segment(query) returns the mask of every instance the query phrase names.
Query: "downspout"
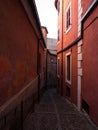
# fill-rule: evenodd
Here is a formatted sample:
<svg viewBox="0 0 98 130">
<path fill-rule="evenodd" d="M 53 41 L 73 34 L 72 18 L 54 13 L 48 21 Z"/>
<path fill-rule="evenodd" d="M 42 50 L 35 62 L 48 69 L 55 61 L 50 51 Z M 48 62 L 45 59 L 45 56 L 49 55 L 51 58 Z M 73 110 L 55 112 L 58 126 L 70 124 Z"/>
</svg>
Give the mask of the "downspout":
<svg viewBox="0 0 98 130">
<path fill-rule="evenodd" d="M 63 97 L 63 51 L 62 53 L 62 65 L 61 78 L 61 94 Z M 64 5 L 63 7 L 64 1 L 62 0 L 62 51 L 63 49 L 63 9 Z"/>
</svg>

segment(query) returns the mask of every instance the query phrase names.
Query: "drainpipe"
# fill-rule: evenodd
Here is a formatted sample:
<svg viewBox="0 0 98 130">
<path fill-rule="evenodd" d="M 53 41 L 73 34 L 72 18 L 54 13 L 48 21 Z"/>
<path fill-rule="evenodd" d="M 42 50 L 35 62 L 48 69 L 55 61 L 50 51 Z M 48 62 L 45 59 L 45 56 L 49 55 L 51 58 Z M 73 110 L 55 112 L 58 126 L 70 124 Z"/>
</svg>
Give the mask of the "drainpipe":
<svg viewBox="0 0 98 130">
<path fill-rule="evenodd" d="M 62 53 L 62 63 L 61 76 L 61 94 L 63 97 L 63 51 Z M 63 49 L 63 13 L 64 1 L 62 0 L 62 51 Z"/>
</svg>

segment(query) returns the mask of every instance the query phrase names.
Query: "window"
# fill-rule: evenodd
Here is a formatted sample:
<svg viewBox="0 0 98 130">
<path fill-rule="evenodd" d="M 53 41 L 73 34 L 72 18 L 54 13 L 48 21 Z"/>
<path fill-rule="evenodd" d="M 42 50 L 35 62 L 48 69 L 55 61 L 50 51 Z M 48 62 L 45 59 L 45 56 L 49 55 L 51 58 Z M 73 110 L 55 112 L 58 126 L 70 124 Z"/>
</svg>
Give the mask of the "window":
<svg viewBox="0 0 98 130">
<path fill-rule="evenodd" d="M 58 28 L 58 41 L 61 39 L 59 38 L 60 36 L 59 37 L 60 33 L 60 30 Z"/>
<path fill-rule="evenodd" d="M 71 52 L 70 52 L 66 54 L 66 81 L 69 83 L 71 83 Z"/>
<path fill-rule="evenodd" d="M 57 75 L 59 78 L 60 74 L 60 58 L 58 56 L 57 63 Z"/>
<path fill-rule="evenodd" d="M 71 26 L 71 3 L 70 3 L 66 11 L 66 32 L 68 32 L 70 30 Z"/>
</svg>

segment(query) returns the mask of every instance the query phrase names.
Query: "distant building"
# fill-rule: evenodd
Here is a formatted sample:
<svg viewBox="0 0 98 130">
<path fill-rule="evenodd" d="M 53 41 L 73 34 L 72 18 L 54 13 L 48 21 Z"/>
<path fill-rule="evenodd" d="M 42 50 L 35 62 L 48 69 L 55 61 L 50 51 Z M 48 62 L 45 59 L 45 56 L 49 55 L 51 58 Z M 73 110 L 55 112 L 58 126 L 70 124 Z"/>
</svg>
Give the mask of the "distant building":
<svg viewBox="0 0 98 130">
<path fill-rule="evenodd" d="M 42 30 L 45 42 L 47 43 L 47 37 L 48 31 L 46 27 L 44 26 L 40 27 L 42 28 Z M 46 45 L 47 45 L 47 44 L 46 43 Z"/>
<path fill-rule="evenodd" d="M 57 40 L 53 38 L 47 38 L 47 35 L 48 31 L 46 27 L 42 26 L 42 30 L 44 37 L 44 38 L 46 42 L 46 46 L 47 50 L 45 51 L 47 51 L 46 62 L 46 78 L 47 76 L 46 81 L 47 88 L 52 88 L 57 87 Z"/>
<path fill-rule="evenodd" d="M 57 87 L 57 40 L 52 38 L 47 38 L 47 87 L 50 88 Z"/>
<path fill-rule="evenodd" d="M 93 1 L 91 0 L 84 1 L 80 0 L 55 0 L 55 6 L 58 11 L 58 32 L 57 53 L 57 69 L 58 85 L 58 89 L 61 95 L 65 97 L 75 104 L 78 108 L 80 110 L 85 110 L 89 115 L 94 122 L 98 125 L 98 103 L 97 99 L 98 91 L 98 79 L 97 81 L 98 73 L 98 44 L 97 46 L 98 36 L 98 7 L 97 9 L 98 1 L 96 0 Z"/>
<path fill-rule="evenodd" d="M 47 45 L 46 45 L 48 50 L 53 54 L 57 54 L 57 39 L 51 38 L 47 38 Z"/>
<path fill-rule="evenodd" d="M 40 92 L 44 89 L 46 81 L 46 44 L 42 33 L 39 19 L 36 7 L 35 2 L 34 0 L 25 0 L 15 1 L 10 0 L 6 1 L 1 1 L 0 4 L 0 58 L 0 130 L 10 130 L 12 129 L 17 130 L 19 126 L 23 127 L 23 121 L 26 116 L 30 110 L 33 110 L 34 104 L 35 101 L 40 98 Z"/>
</svg>

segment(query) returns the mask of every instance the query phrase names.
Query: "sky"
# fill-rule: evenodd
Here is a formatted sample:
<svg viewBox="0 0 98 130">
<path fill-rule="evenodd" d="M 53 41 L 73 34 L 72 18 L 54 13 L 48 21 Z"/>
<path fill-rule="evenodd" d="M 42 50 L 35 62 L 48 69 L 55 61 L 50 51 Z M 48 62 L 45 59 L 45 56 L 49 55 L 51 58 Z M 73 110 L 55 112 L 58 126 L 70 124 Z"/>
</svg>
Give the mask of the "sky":
<svg viewBox="0 0 98 130">
<path fill-rule="evenodd" d="M 39 16 L 41 24 L 41 26 L 46 26 L 48 31 L 48 36 L 46 37 L 51 38 L 57 38 L 57 10 L 55 8 L 54 4 L 54 0 L 35 0 Z"/>
</svg>

